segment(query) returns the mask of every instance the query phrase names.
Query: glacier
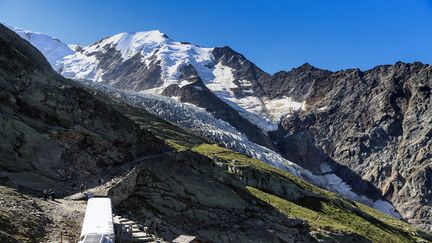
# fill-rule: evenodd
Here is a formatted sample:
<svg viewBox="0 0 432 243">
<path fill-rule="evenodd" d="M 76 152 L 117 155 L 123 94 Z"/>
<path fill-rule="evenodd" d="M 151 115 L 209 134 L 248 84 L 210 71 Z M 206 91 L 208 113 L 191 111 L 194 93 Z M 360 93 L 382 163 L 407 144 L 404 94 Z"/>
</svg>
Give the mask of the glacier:
<svg viewBox="0 0 432 243">
<path fill-rule="evenodd" d="M 335 174 L 324 173 L 319 175 L 313 173 L 284 158 L 276 152 L 267 148 L 252 142 L 243 134 L 239 132 L 228 123 L 220 119 L 214 117 L 204 109 L 188 103 L 182 103 L 173 98 L 152 94 L 121 90 L 114 88 L 110 86 L 90 81 L 84 81 L 83 83 L 92 89 L 97 90 L 117 100 L 121 101 L 138 108 L 143 109 L 163 119 L 192 131 L 199 136 L 214 142 L 232 150 L 249 156 L 291 173 L 316 185 L 322 188 L 332 191 L 349 199 L 363 203 L 394 217 L 401 218 L 400 214 L 397 211 L 389 202 L 382 200 L 373 200 L 363 195 L 359 195 L 352 191 L 351 187 Z"/>
</svg>

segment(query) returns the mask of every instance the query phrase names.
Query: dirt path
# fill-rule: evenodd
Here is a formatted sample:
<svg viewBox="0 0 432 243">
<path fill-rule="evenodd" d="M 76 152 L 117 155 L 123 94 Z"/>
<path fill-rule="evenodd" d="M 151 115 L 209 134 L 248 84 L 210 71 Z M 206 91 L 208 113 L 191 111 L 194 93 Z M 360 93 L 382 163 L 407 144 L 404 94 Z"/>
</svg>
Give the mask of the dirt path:
<svg viewBox="0 0 432 243">
<path fill-rule="evenodd" d="M 319 220 L 320 218 L 320 214 L 316 215 L 318 216 L 310 223 L 313 223 Z"/>
</svg>

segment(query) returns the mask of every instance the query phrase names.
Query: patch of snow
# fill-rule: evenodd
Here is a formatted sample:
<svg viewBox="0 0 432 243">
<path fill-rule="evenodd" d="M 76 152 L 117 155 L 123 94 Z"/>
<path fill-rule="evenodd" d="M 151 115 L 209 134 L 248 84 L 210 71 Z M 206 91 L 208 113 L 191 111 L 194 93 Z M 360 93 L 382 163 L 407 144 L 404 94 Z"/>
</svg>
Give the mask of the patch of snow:
<svg viewBox="0 0 432 243">
<path fill-rule="evenodd" d="M 381 200 L 375 200 L 377 201 L 373 201 L 368 204 L 367 202 L 366 205 L 372 205 L 370 206 L 386 214 L 394 217 L 399 219 L 403 218 L 401 216 L 393 206 L 390 202 Z"/>
<path fill-rule="evenodd" d="M 251 93 L 252 95 L 239 98 L 235 97 L 234 90 L 240 88 L 234 82 L 233 69 L 218 62 L 214 67 L 213 71 L 212 71 L 214 78 L 210 80 L 204 80 L 205 85 L 217 96 L 239 112 L 239 114 L 257 126 L 265 132 L 272 131 L 277 129 L 277 124 L 267 117 L 265 113 L 265 106 L 261 98 L 255 96 Z M 251 86 L 250 82 L 246 80 L 240 80 L 240 86 L 248 88 Z"/>
<path fill-rule="evenodd" d="M 210 80 L 204 80 L 205 85 L 221 99 L 235 109 L 239 111 L 240 114 L 265 132 L 277 130 L 279 122 L 282 116 L 286 115 L 301 109 L 305 110 L 305 103 L 296 102 L 291 97 L 285 97 L 278 99 L 269 99 L 266 97 L 258 97 L 254 95 L 250 81 L 246 80 L 238 80 L 239 85 L 235 83 L 235 79 L 233 75 L 234 70 L 232 68 L 225 66 L 221 63 L 219 63 L 214 66 L 213 72 L 214 78 Z M 244 96 L 240 98 L 236 97 L 234 90 L 238 89 L 242 89 Z"/>
<path fill-rule="evenodd" d="M 79 80 L 83 80 L 90 79 L 94 81 L 99 82 L 103 81 L 102 78 L 102 74 L 101 70 L 96 68 L 98 64 L 98 61 L 95 56 L 87 56 L 79 52 L 78 52 L 73 55 L 64 57 L 62 74 L 64 77 L 71 78 Z"/>
<path fill-rule="evenodd" d="M 171 96 L 173 97 L 169 97 L 177 102 L 182 102 L 180 101 L 181 97 L 175 96 Z"/>
<path fill-rule="evenodd" d="M 191 84 L 191 82 L 187 80 L 183 80 L 179 82 L 181 83 L 178 84 L 179 87 L 183 87 L 189 84 Z"/>
<path fill-rule="evenodd" d="M 280 120 L 282 116 L 293 113 L 294 111 L 301 110 L 305 110 L 305 102 L 297 102 L 292 99 L 292 98 L 283 96 L 285 97 L 278 99 L 265 99 L 264 102 L 266 110 L 266 112 L 274 121 L 278 121 Z"/>
<path fill-rule="evenodd" d="M 363 195 L 359 195 L 352 191 L 352 188 L 341 179 L 341 178 L 334 174 L 326 174 L 322 175 L 316 175 L 316 179 L 318 180 L 317 185 L 321 185 L 325 189 L 335 192 L 351 200 L 355 201 L 360 202 L 367 205 L 380 211 L 396 218 L 401 218 L 401 216 L 393 206 L 392 204 L 386 201 L 380 200 L 373 200 Z"/>
<path fill-rule="evenodd" d="M 319 167 L 321 172 L 324 173 L 328 173 L 332 171 L 332 170 L 328 164 L 329 163 L 321 163 Z M 288 136 L 287 134 L 285 137 Z"/>
<path fill-rule="evenodd" d="M 328 106 L 324 106 L 324 107 L 319 108 L 316 110 L 320 111 L 324 111 L 328 109 Z"/>
<path fill-rule="evenodd" d="M 233 97 L 234 95 L 233 89 L 237 88 L 237 84 L 234 84 L 233 70 L 229 67 L 224 66 L 220 63 L 218 63 L 218 64 L 214 66 L 213 74 L 214 78 L 210 80 L 204 78 L 204 82 L 207 87 L 214 93 L 219 97 L 228 98 Z"/>
<path fill-rule="evenodd" d="M 268 133 L 266 132 L 277 130 L 278 128 L 278 123 L 274 121 L 265 114 L 261 99 L 257 97 L 253 96 L 249 96 L 242 98 L 238 99 L 234 97 L 230 98 L 219 97 L 232 107 L 238 111 L 241 116 L 245 118 L 253 124 L 260 128 L 263 132 Z"/>
</svg>

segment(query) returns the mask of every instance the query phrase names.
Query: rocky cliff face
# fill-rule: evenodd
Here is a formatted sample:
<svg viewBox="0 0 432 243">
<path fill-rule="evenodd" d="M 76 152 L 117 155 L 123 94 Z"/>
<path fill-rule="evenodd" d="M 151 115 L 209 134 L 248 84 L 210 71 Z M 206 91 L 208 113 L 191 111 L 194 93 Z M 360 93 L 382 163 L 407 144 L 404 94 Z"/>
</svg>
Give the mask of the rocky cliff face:
<svg viewBox="0 0 432 243">
<path fill-rule="evenodd" d="M 402 215 L 411 222 L 430 230 L 432 216 L 431 211 L 432 187 L 431 180 L 432 116 L 431 103 L 432 69 L 430 65 L 397 63 L 394 65 L 380 66 L 365 72 L 354 69 L 314 76 L 302 82 L 292 84 L 292 90 L 302 90 L 307 109 L 283 120 L 281 125 L 288 136 L 278 140 L 278 147 L 284 155 L 313 170 L 325 172 L 334 171 L 344 179 L 350 180 L 349 175 L 340 170 L 340 165 L 348 168 L 360 176 L 362 180 L 372 183 L 381 194 L 393 203 Z M 359 183 L 354 189 L 370 196 L 371 190 Z M 329 165 L 330 169 L 323 169 L 323 164 Z"/>
<path fill-rule="evenodd" d="M 332 72 L 316 68 L 307 63 L 299 67 L 295 68 L 290 71 L 282 71 L 278 72 L 262 81 L 262 84 L 261 84 L 267 95 L 273 99 L 278 98 L 285 96 L 290 97 L 297 101 L 304 101 L 309 94 L 313 90 L 314 82 L 317 80 L 325 77 L 331 74 Z"/>
</svg>

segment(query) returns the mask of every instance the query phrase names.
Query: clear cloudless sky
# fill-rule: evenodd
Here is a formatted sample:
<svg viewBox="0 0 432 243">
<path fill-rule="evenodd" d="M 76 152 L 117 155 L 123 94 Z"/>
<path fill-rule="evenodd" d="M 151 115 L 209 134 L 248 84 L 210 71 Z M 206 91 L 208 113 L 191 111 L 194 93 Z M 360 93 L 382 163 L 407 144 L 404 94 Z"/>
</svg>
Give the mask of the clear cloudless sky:
<svg viewBox="0 0 432 243">
<path fill-rule="evenodd" d="M 379 64 L 389 64 L 398 61 L 432 63 L 432 0 L 260 0 L 170 0 L 145 1 L 141 0 L 69 0 L 0 0 L 0 21 L 25 29 L 49 34 L 58 38 L 67 43 L 91 44 L 101 38 L 121 32 L 133 32 L 158 29 L 174 40 L 191 42 L 201 46 L 210 47 L 227 45 L 244 55 L 264 70 L 271 73 L 281 70 L 288 70 L 307 62 L 318 67 L 333 70 L 357 67 L 365 70 Z"/>
</svg>

